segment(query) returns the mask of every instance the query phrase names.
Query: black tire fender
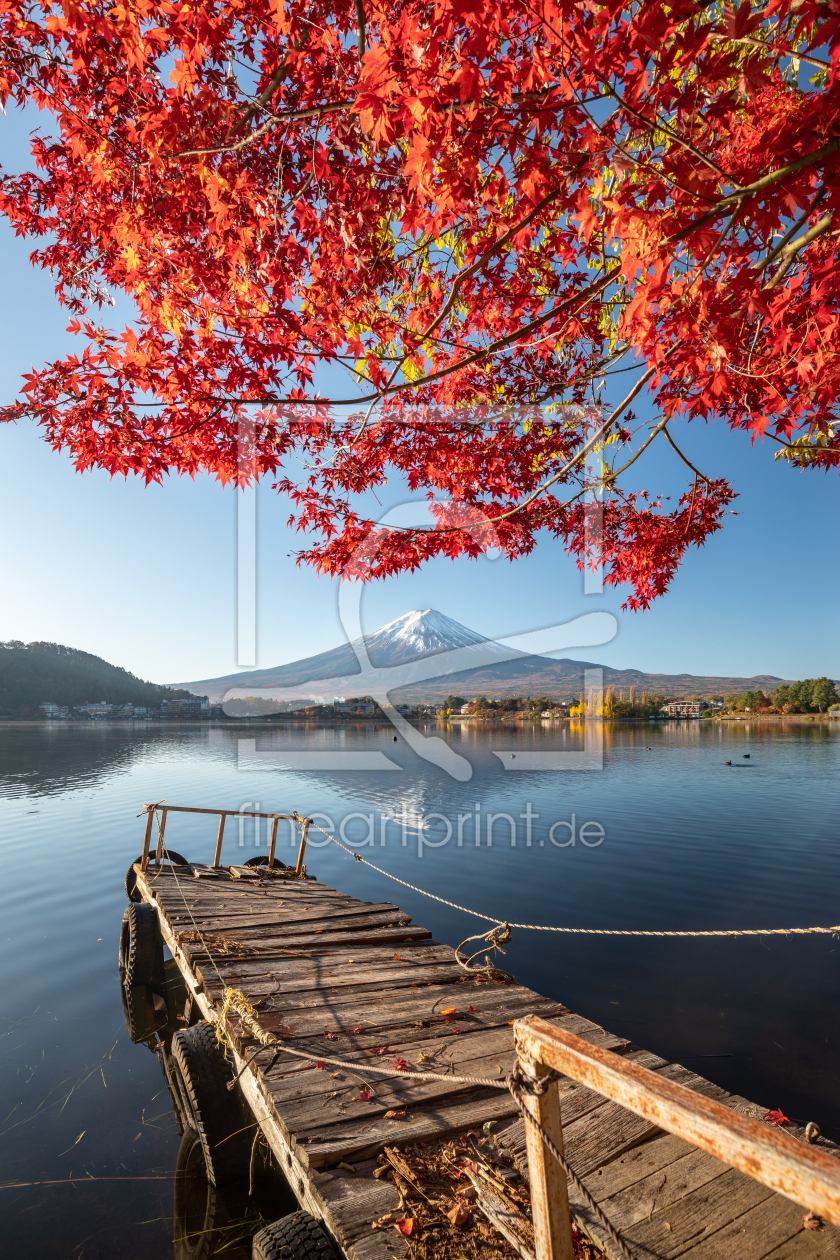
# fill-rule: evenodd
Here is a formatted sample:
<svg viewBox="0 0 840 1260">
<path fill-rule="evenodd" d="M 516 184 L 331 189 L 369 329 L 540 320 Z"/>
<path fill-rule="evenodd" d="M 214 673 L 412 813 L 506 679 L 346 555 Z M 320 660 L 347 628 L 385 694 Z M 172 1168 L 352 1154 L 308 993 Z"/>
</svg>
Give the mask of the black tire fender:
<svg viewBox="0 0 840 1260">
<path fill-rule="evenodd" d="M 131 1041 L 136 1044 L 148 1041 L 158 1031 L 165 1027 L 167 1020 L 166 1014 L 158 1010 L 155 1003 L 155 996 L 149 985 L 138 985 L 131 987 L 122 986 L 122 1003 L 127 1032 Z"/>
<path fill-rule="evenodd" d="M 238 1091 L 231 1091 L 226 1087 L 233 1078 L 233 1073 L 216 1041 L 213 1028 L 203 1020 L 190 1028 L 179 1030 L 173 1035 L 171 1053 L 175 1079 L 184 1104 L 184 1118 L 201 1142 L 208 1176 L 217 1188 L 247 1174 L 249 1149 L 253 1136 L 253 1125 L 249 1125 L 241 1105 Z"/>
<path fill-rule="evenodd" d="M 126 895 L 129 901 L 140 902 L 142 898 L 136 888 L 137 876 L 134 865 L 142 861 L 142 853 L 130 866 L 126 874 L 124 884 Z M 189 865 L 188 861 L 179 854 L 171 850 L 165 850 L 166 856 L 170 862 L 176 865 Z"/>
<path fill-rule="evenodd" d="M 226 1214 L 212 1182 L 208 1179 L 203 1150 L 199 1136 L 194 1130 L 187 1128 L 179 1147 L 176 1163 L 174 1192 L 173 1237 L 174 1260 L 203 1260 L 212 1255 L 219 1240 L 218 1233 L 220 1225 L 226 1224 Z"/>
<path fill-rule="evenodd" d="M 164 977 L 163 962 L 163 943 L 157 909 L 147 903 L 132 903 L 125 910 L 121 927 L 119 951 L 119 970 L 121 981 L 126 988 L 163 982 Z"/>
<path fill-rule="evenodd" d="M 322 1226 L 310 1213 L 298 1211 L 271 1224 L 254 1235 L 252 1246 L 252 1260 L 336 1260 L 334 1248 Z"/>
</svg>

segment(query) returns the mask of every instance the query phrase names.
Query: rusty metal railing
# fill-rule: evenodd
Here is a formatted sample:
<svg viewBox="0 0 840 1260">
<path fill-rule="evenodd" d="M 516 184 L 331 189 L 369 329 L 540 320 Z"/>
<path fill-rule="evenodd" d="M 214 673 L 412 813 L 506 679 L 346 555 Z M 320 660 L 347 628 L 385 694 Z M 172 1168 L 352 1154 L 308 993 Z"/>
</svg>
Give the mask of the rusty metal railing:
<svg viewBox="0 0 840 1260">
<path fill-rule="evenodd" d="M 162 862 L 165 848 L 164 837 L 168 813 L 210 814 L 219 817 L 219 822 L 212 866 L 217 869 L 221 864 L 221 856 L 226 818 L 230 816 L 264 818 L 272 820 L 268 860 L 268 868 L 274 868 L 278 823 L 283 820 L 301 825 L 301 838 L 295 871 L 296 877 L 301 878 L 305 875 L 304 859 L 310 819 L 302 817 L 296 813 L 286 814 L 193 807 L 182 807 L 160 803 L 153 803 L 142 806 L 146 816 L 143 852 L 140 863 L 142 874 L 146 872 L 149 864 L 153 826 L 156 815 L 160 813 L 157 844 L 153 863 L 158 866 Z"/>
</svg>

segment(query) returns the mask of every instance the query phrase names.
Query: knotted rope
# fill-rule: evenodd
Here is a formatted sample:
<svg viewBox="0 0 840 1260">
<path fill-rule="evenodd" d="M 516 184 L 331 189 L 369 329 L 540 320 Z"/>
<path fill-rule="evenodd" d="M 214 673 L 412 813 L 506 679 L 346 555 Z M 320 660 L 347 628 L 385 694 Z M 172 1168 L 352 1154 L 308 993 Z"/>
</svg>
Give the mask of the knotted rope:
<svg viewBox="0 0 840 1260">
<path fill-rule="evenodd" d="M 511 931 L 508 922 L 491 929 L 487 933 L 472 935 L 465 939 L 455 950 L 456 959 L 464 971 L 471 974 L 485 974 L 490 979 L 496 979 L 502 977 L 513 980 L 511 974 L 494 967 L 489 954 L 485 954 L 484 966 L 472 966 L 473 961 L 488 948 L 506 953 L 502 946 L 511 940 Z M 463 948 L 469 941 L 481 940 L 486 943 L 481 948 L 467 958 L 462 955 Z"/>
</svg>

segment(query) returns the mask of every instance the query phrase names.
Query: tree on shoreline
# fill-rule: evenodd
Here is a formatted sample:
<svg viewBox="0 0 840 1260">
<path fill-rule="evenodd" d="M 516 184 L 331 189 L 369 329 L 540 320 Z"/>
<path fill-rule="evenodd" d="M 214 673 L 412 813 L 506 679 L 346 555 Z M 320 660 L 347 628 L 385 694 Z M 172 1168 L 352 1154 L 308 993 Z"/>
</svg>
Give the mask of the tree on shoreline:
<svg viewBox="0 0 840 1260">
<path fill-rule="evenodd" d="M 747 692 L 729 701 L 728 708 L 732 711 L 743 711 L 777 713 L 794 713 L 826 712 L 840 701 L 833 681 L 824 676 L 816 679 L 807 679 L 788 684 L 781 684 L 769 697 L 761 690 Z"/>
<path fill-rule="evenodd" d="M 513 558 L 530 553 L 542 531 L 562 542 L 581 567 L 603 561 L 607 583 L 630 585 L 629 607 L 645 607 L 665 590 L 686 552 L 720 529 L 736 490 L 680 450 L 680 424 L 713 418 L 772 442 L 793 466 L 828 469 L 840 463 L 837 232 L 840 15 L 828 0 L 774 0 L 768 7 L 557 0 L 465 1 L 456 8 L 415 0 L 335 5 L 223 0 L 212 6 L 155 0 L 122 7 L 89 0 L 57 8 L 43 0 L 2 0 L 0 104 L 39 107 L 45 127 L 32 138 L 33 169 L 1 177 L 0 210 L 53 277 L 81 350 L 26 374 L 21 399 L 0 410 L 5 421 L 32 417 L 81 470 L 96 466 L 158 482 L 168 472 L 208 471 L 227 483 L 274 476 L 306 538 L 300 559 L 324 572 L 371 578 L 411 570 L 433 556 L 479 555 L 492 545 Z M 668 442 L 687 468 L 685 490 L 673 504 L 620 479 L 653 440 Z M 431 526 L 377 529 L 363 498 L 393 476 L 430 501 Z M 117 293 L 135 305 L 131 327 L 108 329 L 102 314 Z M 320 393 L 322 367 L 348 379 L 337 397 Z M 645 390 L 654 416 L 641 422 L 632 407 Z"/>
</svg>

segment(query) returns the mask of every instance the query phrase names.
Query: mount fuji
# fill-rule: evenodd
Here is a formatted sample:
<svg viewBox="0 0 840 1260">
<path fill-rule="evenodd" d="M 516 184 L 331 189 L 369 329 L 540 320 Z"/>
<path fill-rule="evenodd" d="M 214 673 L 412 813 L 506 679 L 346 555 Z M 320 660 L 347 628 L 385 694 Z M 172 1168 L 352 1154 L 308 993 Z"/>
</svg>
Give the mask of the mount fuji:
<svg viewBox="0 0 840 1260">
<path fill-rule="evenodd" d="M 407 664 L 446 651 L 475 648 L 481 663 L 475 668 L 399 688 L 392 696 L 394 702 L 437 702 L 449 695 L 504 697 L 518 695 L 545 696 L 555 700 L 577 698 L 584 684 L 584 670 L 600 668 L 596 663 L 520 653 L 515 655 L 435 609 L 412 610 L 355 642 L 364 644 L 371 664 L 378 668 Z M 220 703 L 232 687 L 239 693 L 252 686 L 256 691 L 274 687 L 291 687 L 360 672 L 359 660 L 351 642 L 331 650 L 285 665 L 176 684 L 196 694 L 207 694 L 212 703 Z M 689 674 L 669 675 L 603 667 L 603 685 L 647 690 L 660 695 L 737 694 L 760 687 L 772 691 L 782 680 L 769 674 L 745 678 L 700 677 Z M 498 663 L 488 663 L 488 653 L 499 656 Z"/>
</svg>

